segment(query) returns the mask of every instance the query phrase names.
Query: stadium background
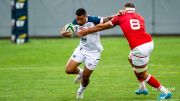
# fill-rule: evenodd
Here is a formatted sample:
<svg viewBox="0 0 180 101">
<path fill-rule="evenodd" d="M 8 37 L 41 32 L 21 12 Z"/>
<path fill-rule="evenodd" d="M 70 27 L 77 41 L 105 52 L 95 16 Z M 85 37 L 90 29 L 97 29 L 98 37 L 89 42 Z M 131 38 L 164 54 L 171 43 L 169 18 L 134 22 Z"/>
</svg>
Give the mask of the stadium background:
<svg viewBox="0 0 180 101">
<path fill-rule="evenodd" d="M 26 44 L 20 45 L 13 44 L 10 42 L 11 30 L 11 0 L 0 0 L 0 75 L 0 101 L 77 101 L 75 98 L 78 85 L 73 84 L 74 75 L 67 75 L 64 70 L 66 63 L 68 59 L 79 42 L 79 38 L 49 38 L 52 37 L 60 37 L 59 32 L 63 25 L 72 21 L 75 17 L 74 13 L 78 7 L 84 7 L 90 15 L 105 16 L 111 15 L 115 13 L 120 9 L 122 9 L 125 3 L 131 1 L 135 3 L 137 11 L 144 16 L 146 22 L 147 30 L 150 34 L 163 36 L 166 35 L 176 35 L 178 36 L 157 37 L 153 37 L 155 48 L 151 56 L 149 66 L 149 72 L 155 76 L 163 84 L 174 94 L 170 101 L 180 101 L 180 77 L 179 79 L 180 71 L 180 42 L 179 38 L 180 32 L 180 15 L 179 8 L 180 0 L 114 0 L 112 3 L 112 0 L 28 0 L 29 30 L 30 41 Z M 101 40 L 104 47 L 101 60 L 91 77 L 91 82 L 84 95 L 84 101 L 157 101 L 156 99 L 159 94 L 156 90 L 147 85 L 150 94 L 147 96 L 138 96 L 134 94 L 134 90 L 137 89 L 138 85 L 137 81 L 127 60 L 129 49 L 127 41 L 122 37 L 102 37 Z M 115 29 L 104 31 L 102 35 L 122 35 L 122 33 L 117 27 Z M 33 37 L 43 37 L 46 38 L 42 40 Z"/>
<path fill-rule="evenodd" d="M 70 22 L 74 19 L 75 15 L 74 12 L 75 12 L 77 8 L 82 7 L 86 9 L 89 15 L 104 16 L 106 16 L 114 14 L 120 9 L 122 9 L 125 2 L 132 1 L 135 3 L 137 12 L 138 12 L 144 16 L 146 23 L 146 28 L 149 33 L 156 34 L 179 34 L 180 32 L 180 12 L 178 11 L 180 2 L 179 0 L 116 0 L 112 2 L 113 1 L 107 0 L 56 0 L 50 1 L 52 0 L 28 0 L 29 4 L 28 10 L 29 12 L 29 36 L 37 37 L 38 36 L 59 36 L 59 32 L 60 28 L 64 26 L 66 23 Z M 11 34 L 11 6 L 10 1 L 12 0 L 1 0 L 0 3 L 0 13 L 1 11 L 0 18 L 0 37 L 9 37 Z M 118 35 L 123 33 L 117 28 L 111 30 L 105 31 L 104 30 L 103 35 L 113 34 L 114 35 Z"/>
</svg>

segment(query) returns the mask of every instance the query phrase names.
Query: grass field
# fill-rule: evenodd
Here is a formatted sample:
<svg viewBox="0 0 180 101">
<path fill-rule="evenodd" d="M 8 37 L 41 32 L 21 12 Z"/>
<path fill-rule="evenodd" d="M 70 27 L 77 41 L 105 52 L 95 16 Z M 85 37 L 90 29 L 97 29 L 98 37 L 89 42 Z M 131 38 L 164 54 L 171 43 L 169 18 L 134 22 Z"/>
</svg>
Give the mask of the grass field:
<svg viewBox="0 0 180 101">
<path fill-rule="evenodd" d="M 74 49 L 79 43 L 79 39 L 67 39 L 61 38 L 59 39 L 45 39 L 41 40 L 37 39 L 31 39 L 29 43 L 22 45 L 17 45 L 13 44 L 8 40 L 0 40 L 0 101 L 75 101 L 76 91 L 80 85 L 75 85 L 73 82 L 75 75 L 67 75 L 64 71 L 65 66 L 66 62 L 72 53 Z M 145 96 L 142 95 L 138 96 L 134 94 L 134 90 L 138 89 L 138 83 L 130 66 L 127 59 L 129 52 L 129 48 L 125 39 L 123 38 L 101 38 L 104 49 L 100 62 L 95 70 L 92 75 L 90 84 L 86 90 L 84 94 L 84 99 L 81 101 L 155 101 L 160 92 L 156 91 L 149 86 L 148 85 L 149 95 Z M 154 37 L 155 48 L 151 56 L 149 67 L 149 73 L 153 74 L 161 83 L 172 91 L 173 95 L 172 99 L 168 101 L 180 101 L 180 37 Z"/>
</svg>

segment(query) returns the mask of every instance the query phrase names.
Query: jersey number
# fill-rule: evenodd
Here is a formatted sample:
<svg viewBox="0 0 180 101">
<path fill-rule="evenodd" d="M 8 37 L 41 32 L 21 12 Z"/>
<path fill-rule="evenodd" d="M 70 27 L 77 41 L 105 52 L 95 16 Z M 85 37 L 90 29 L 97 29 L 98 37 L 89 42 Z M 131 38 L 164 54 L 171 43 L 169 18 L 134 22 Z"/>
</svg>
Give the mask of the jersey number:
<svg viewBox="0 0 180 101">
<path fill-rule="evenodd" d="M 131 29 L 136 30 L 140 29 L 140 25 L 139 20 L 135 19 L 130 19 L 130 23 Z"/>
</svg>

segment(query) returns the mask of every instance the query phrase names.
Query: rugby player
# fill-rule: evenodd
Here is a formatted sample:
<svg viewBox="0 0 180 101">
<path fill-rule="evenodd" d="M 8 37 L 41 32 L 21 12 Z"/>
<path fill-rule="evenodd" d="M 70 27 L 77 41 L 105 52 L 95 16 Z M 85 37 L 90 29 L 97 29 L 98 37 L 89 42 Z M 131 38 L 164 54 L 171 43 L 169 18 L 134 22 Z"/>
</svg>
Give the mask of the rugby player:
<svg viewBox="0 0 180 101">
<path fill-rule="evenodd" d="M 134 92 L 137 94 L 142 94 L 147 95 L 148 93 L 145 83 L 147 83 L 151 86 L 160 91 L 161 91 L 161 93 L 159 97 L 160 100 L 165 99 L 169 99 L 172 95 L 172 93 L 165 88 L 154 76 L 148 73 L 147 72 L 148 66 L 147 66 L 151 52 L 153 51 L 154 45 L 151 35 L 150 35 L 146 32 L 145 27 L 144 19 L 142 16 L 135 12 L 135 5 L 132 3 L 126 3 L 124 7 L 125 12 L 124 13 L 124 14 L 116 16 L 109 21 L 105 23 L 97 25 L 88 29 L 82 29 L 78 32 L 78 36 L 90 35 L 90 33 L 92 33 L 103 30 L 107 29 L 112 28 L 117 25 L 121 28 L 124 34 L 124 35 L 128 42 L 131 50 L 128 59 L 140 84 L 140 85 L 139 89 Z"/>
</svg>

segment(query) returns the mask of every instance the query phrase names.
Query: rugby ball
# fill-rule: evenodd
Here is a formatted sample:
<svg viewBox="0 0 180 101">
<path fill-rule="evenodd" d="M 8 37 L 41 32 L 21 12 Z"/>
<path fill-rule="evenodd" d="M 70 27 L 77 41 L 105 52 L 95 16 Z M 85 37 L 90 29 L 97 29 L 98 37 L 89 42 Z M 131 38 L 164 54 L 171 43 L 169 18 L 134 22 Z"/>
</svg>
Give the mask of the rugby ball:
<svg viewBox="0 0 180 101">
<path fill-rule="evenodd" d="M 75 25 L 71 24 L 73 23 L 69 23 L 65 25 L 65 31 L 70 33 L 70 36 L 73 37 L 75 36 L 76 30 Z"/>
</svg>

